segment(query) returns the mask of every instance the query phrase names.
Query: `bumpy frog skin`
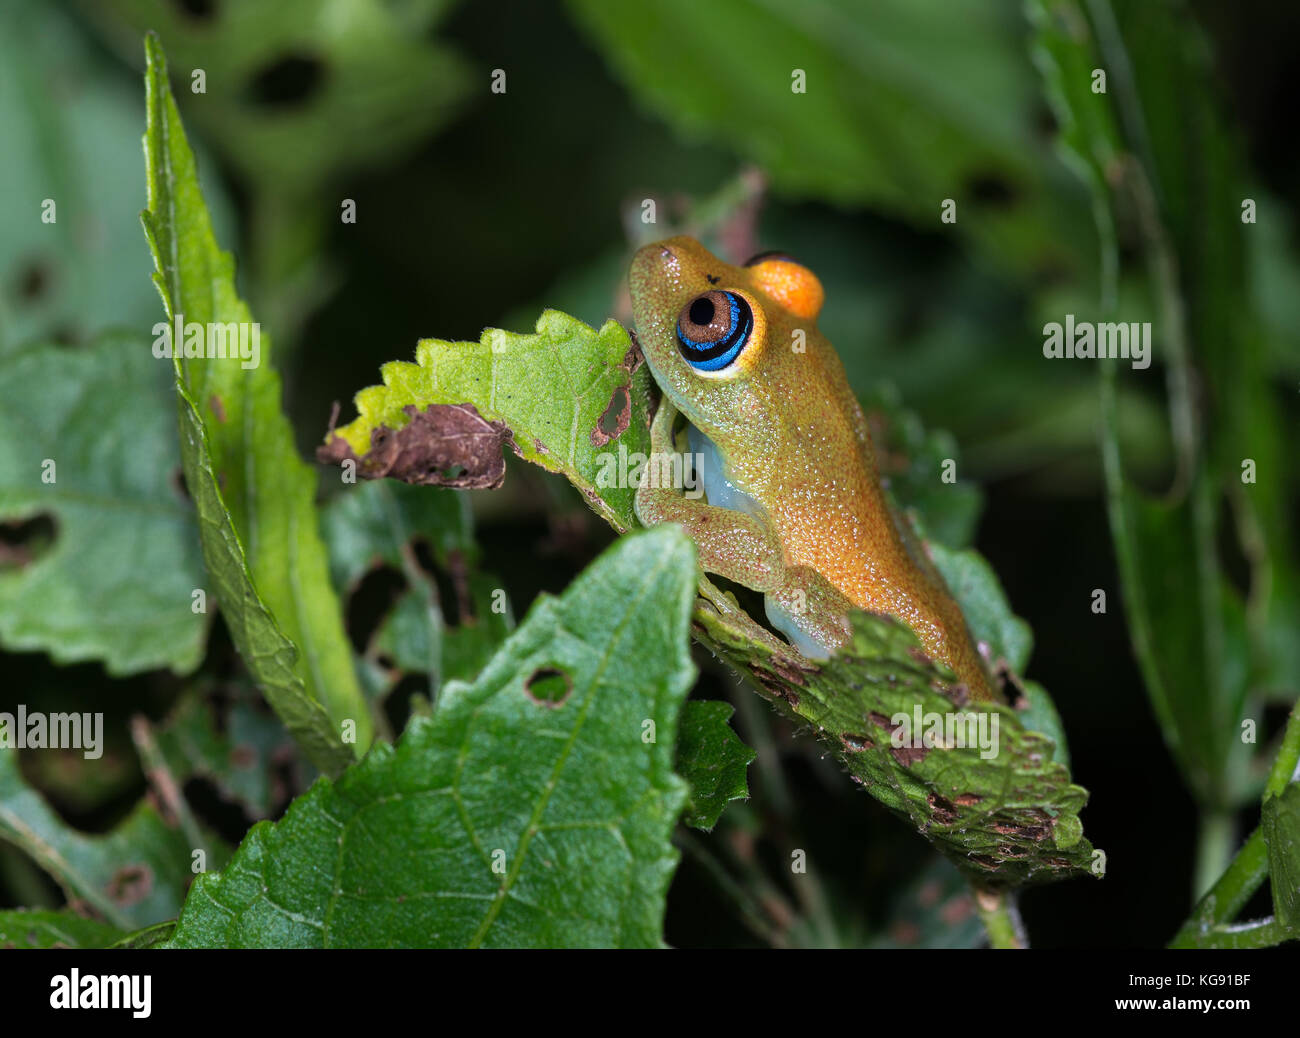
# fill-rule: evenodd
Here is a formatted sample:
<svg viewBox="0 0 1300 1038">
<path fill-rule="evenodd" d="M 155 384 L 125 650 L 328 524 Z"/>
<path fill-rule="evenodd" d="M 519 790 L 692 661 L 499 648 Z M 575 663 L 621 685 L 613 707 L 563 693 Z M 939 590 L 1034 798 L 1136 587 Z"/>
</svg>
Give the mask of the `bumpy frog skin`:
<svg viewBox="0 0 1300 1038">
<path fill-rule="evenodd" d="M 977 700 L 994 698 L 992 683 L 967 630 L 962 613 L 904 521 L 896 519 L 879 484 L 867 422 L 834 349 L 815 327 L 825 293 L 813 273 L 783 256 L 768 253 L 738 267 L 721 262 L 692 238 L 678 237 L 642 247 L 635 256 L 629 277 L 639 345 L 664 396 L 651 428 L 652 450 L 658 457 L 678 451 L 673 428 L 679 413 L 687 420 L 690 449 L 697 456 L 706 498 L 690 499 L 680 489 L 643 482 L 636 495 L 636 511 L 642 523 L 679 522 L 695 540 L 703 569 L 764 593 L 768 618 L 808 657 L 823 658 L 848 639 L 847 610 L 852 606 L 898 618 L 914 632 L 927 652 L 948 665 Z"/>
</svg>

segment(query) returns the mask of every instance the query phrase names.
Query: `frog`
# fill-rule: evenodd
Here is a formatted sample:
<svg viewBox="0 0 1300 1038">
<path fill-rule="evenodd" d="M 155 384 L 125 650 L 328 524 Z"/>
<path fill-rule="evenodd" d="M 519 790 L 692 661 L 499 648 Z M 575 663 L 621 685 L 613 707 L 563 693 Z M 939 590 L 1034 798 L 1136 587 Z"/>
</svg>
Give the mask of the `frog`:
<svg viewBox="0 0 1300 1038">
<path fill-rule="evenodd" d="M 826 294 L 816 274 L 784 253 L 764 252 L 737 266 L 721 261 L 694 238 L 679 236 L 645 245 L 634 254 L 628 275 L 636 342 L 661 395 L 650 426 L 651 459 L 686 454 L 703 494 L 642 477 L 633 501 L 641 524 L 679 523 L 694 540 L 701 570 L 762 593 L 768 622 L 808 661 L 826 661 L 851 639 L 850 613 L 856 609 L 894 618 L 913 632 L 926 655 L 945 664 L 975 700 L 1001 699 L 960 608 L 906 516 L 893 505 L 880 478 L 867 417 L 848 380 L 842 361 L 817 324 Z M 685 421 L 685 444 L 676 430 Z"/>
</svg>

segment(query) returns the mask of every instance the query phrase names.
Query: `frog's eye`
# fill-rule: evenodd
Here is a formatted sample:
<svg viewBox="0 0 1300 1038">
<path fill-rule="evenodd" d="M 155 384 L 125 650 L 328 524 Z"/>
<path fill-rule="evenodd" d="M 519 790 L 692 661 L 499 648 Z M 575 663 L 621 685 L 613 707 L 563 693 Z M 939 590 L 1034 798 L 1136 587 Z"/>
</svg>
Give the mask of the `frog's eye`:
<svg viewBox="0 0 1300 1038">
<path fill-rule="evenodd" d="M 752 308 L 743 297 L 734 292 L 714 290 L 696 297 L 683 308 L 677 323 L 677 335 L 679 350 L 686 361 L 697 370 L 715 372 L 727 367 L 737 358 L 750 339 L 754 322 Z"/>
<path fill-rule="evenodd" d="M 824 291 L 820 282 L 812 272 L 782 252 L 766 252 L 752 257 L 744 266 L 751 269 L 755 285 L 771 298 L 782 305 L 797 317 L 809 320 L 815 319 L 821 308 L 824 300 Z"/>
</svg>

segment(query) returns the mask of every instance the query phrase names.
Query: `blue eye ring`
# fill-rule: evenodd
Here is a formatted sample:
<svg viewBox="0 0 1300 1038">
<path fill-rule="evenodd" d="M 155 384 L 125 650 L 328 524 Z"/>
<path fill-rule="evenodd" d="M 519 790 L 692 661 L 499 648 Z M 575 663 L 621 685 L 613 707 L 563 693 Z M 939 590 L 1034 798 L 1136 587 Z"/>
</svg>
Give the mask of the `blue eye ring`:
<svg viewBox="0 0 1300 1038">
<path fill-rule="evenodd" d="M 734 362 L 749 341 L 753 330 L 754 319 L 750 304 L 740 295 L 732 291 L 714 290 L 695 297 L 680 312 L 676 332 L 679 350 L 687 363 L 697 370 L 708 372 L 720 371 Z"/>
</svg>

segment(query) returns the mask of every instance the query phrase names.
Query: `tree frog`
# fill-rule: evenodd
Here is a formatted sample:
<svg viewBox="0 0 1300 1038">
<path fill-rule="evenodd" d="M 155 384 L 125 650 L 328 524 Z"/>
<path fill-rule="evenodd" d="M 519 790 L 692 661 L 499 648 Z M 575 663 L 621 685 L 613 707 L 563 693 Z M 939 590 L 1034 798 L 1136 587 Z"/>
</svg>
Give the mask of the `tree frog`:
<svg viewBox="0 0 1300 1038">
<path fill-rule="evenodd" d="M 691 237 L 676 237 L 642 247 L 634 256 L 629 279 L 638 343 L 663 396 L 651 426 L 652 453 L 659 459 L 680 452 L 675 429 L 679 413 L 687 421 L 687 441 L 705 497 L 694 500 L 680 489 L 642 479 L 634 502 L 643 524 L 680 522 L 696 543 L 702 569 L 763 593 L 768 620 L 807 657 L 823 660 L 849 637 L 847 613 L 851 606 L 894 617 L 910 627 L 928 653 L 949 666 L 975 699 L 994 699 L 993 684 L 957 604 L 904 518 L 894 513 L 879 482 L 867 421 L 834 349 L 816 327 L 825 292 L 814 273 L 782 254 L 763 254 L 738 267 L 720 261 Z"/>
</svg>

